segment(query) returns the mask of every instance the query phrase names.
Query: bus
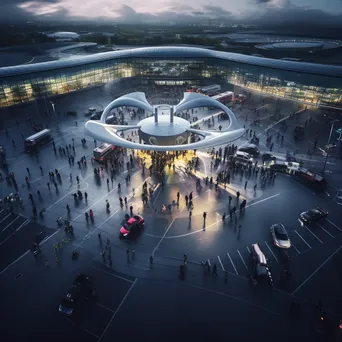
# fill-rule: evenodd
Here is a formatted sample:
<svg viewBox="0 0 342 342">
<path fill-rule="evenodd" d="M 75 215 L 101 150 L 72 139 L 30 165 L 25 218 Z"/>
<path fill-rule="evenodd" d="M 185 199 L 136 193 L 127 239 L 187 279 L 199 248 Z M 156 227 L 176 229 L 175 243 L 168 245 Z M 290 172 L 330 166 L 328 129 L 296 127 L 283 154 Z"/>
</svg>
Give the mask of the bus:
<svg viewBox="0 0 342 342">
<path fill-rule="evenodd" d="M 36 151 L 39 146 L 46 144 L 52 140 L 52 135 L 50 130 L 48 129 L 43 129 L 37 133 L 25 139 L 25 151 L 28 152 Z"/>
<path fill-rule="evenodd" d="M 199 89 L 199 92 L 205 95 L 212 96 L 219 94 L 221 90 L 221 86 L 216 84 L 208 86 L 206 86 Z"/>
<path fill-rule="evenodd" d="M 119 152 L 121 149 L 113 145 L 106 143 L 104 143 L 94 149 L 93 154 L 93 158 L 98 162 L 104 162 L 108 159 L 114 154 Z"/>
<path fill-rule="evenodd" d="M 296 175 L 301 183 L 310 187 L 314 190 L 319 191 L 325 191 L 325 190 L 327 186 L 327 181 L 321 176 L 310 171 L 310 170 L 301 167 L 297 169 Z"/>
<path fill-rule="evenodd" d="M 226 91 L 228 92 L 221 93 L 212 97 L 214 99 L 224 104 L 235 101 L 234 100 L 234 93 L 230 91 Z"/>
</svg>

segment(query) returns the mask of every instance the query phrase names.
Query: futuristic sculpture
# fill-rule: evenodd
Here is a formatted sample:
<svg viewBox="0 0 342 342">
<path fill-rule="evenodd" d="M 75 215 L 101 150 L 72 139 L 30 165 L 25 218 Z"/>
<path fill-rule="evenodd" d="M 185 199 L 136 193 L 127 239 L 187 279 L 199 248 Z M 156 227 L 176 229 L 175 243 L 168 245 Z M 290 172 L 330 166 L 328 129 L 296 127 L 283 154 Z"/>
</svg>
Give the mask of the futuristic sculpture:
<svg viewBox="0 0 342 342">
<path fill-rule="evenodd" d="M 123 96 L 113 101 L 105 108 L 99 121 L 88 121 L 85 125 L 85 130 L 86 134 L 94 138 L 114 145 L 133 149 L 163 151 L 174 151 L 191 150 L 218 146 L 232 142 L 244 135 L 245 129 L 240 127 L 233 112 L 221 103 L 207 96 L 201 94 L 189 92 L 184 93 L 183 99 L 178 105 L 174 106 L 165 105 L 151 106 L 146 99 L 145 93 L 141 92 L 135 92 Z M 175 115 L 189 109 L 197 108 L 199 107 L 217 107 L 227 114 L 229 118 L 229 125 L 227 129 L 220 131 L 203 130 L 191 128 L 199 122 L 190 123 L 189 121 Z M 106 124 L 106 119 L 112 109 L 123 106 L 140 108 L 153 115 L 142 120 L 136 125 L 114 125 Z M 140 141 L 144 141 L 146 144 L 131 142 L 120 136 L 121 132 L 134 129 L 132 130 L 138 130 Z M 188 139 L 191 133 L 203 136 L 202 140 L 192 143 L 185 143 Z"/>
</svg>

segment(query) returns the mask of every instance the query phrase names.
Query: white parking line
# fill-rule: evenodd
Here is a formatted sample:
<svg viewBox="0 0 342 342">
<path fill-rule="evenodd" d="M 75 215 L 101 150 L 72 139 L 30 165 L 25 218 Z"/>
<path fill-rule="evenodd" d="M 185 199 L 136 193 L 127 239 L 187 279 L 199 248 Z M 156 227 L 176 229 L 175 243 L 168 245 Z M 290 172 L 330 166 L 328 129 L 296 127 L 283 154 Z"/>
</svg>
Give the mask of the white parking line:
<svg viewBox="0 0 342 342">
<path fill-rule="evenodd" d="M 99 336 L 94 333 L 93 333 L 90 331 L 84 328 L 83 330 L 97 339 L 99 339 Z"/>
<path fill-rule="evenodd" d="M 266 241 L 264 241 L 269 250 L 277 262 L 278 264 L 279 262 L 276 256 L 271 249 L 269 245 L 268 245 Z"/>
<path fill-rule="evenodd" d="M 10 212 L 8 215 L 3 218 L 0 222 L 0 223 L 7 219 L 7 216 L 8 218 L 11 214 Z"/>
<path fill-rule="evenodd" d="M 304 225 L 304 226 L 306 229 L 308 231 L 321 243 L 323 244 L 323 241 L 318 238 L 308 227 Z"/>
<path fill-rule="evenodd" d="M 295 245 L 291 242 L 292 247 L 296 250 L 299 255 L 300 253 L 300 252 Z"/>
<path fill-rule="evenodd" d="M 1 214 L 4 210 L 3 208 L 0 212 Z"/>
<path fill-rule="evenodd" d="M 152 255 L 153 257 L 155 253 L 158 248 L 164 239 L 169 230 L 173 224 L 175 220 L 174 218 L 169 225 L 161 238 L 156 246 L 153 250 L 152 253 Z"/>
<path fill-rule="evenodd" d="M 127 298 L 130 293 L 136 284 L 138 278 L 136 278 L 131 286 L 128 290 L 126 294 L 120 303 L 118 307 L 114 313 L 113 314 L 110 320 L 106 326 L 104 330 L 99 338 L 97 342 L 101 342 L 105 334 L 112 323 L 117 314 L 124 302 Z"/>
<path fill-rule="evenodd" d="M 326 233 L 333 238 L 335 238 L 335 236 L 330 233 L 320 225 L 317 223 L 316 223 L 319 228 L 320 228 Z"/>
<path fill-rule="evenodd" d="M 248 269 L 247 265 L 239 251 L 238 249 L 237 252 L 241 259 L 246 269 Z"/>
<path fill-rule="evenodd" d="M 247 245 L 246 248 L 249 254 L 251 253 L 249 247 Z"/>
<path fill-rule="evenodd" d="M 211 264 L 210 259 L 207 260 L 208 262 L 209 267 L 211 267 Z"/>
<path fill-rule="evenodd" d="M 126 281 L 133 284 L 135 282 L 127 278 L 120 276 L 117 275 L 107 271 L 99 268 L 95 266 L 93 266 L 91 267 L 99 271 L 112 276 L 119 279 Z"/>
<path fill-rule="evenodd" d="M 336 228 L 340 231 L 342 232 L 342 229 L 340 228 L 335 224 L 328 219 L 325 220 L 327 221 Z"/>
<path fill-rule="evenodd" d="M 25 220 L 12 234 L 0 243 L 0 247 L 1 246 L 5 243 L 14 235 L 25 225 L 26 225 L 29 220 Z"/>
<path fill-rule="evenodd" d="M 2 231 L 3 232 L 9 227 L 13 224 L 11 223 L 13 223 L 21 216 L 17 216 L 14 220 L 7 225 Z"/>
<path fill-rule="evenodd" d="M 295 230 L 294 231 L 306 245 L 311 249 L 311 247 L 301 235 Z"/>
<path fill-rule="evenodd" d="M 96 303 L 96 305 L 100 307 L 113 313 L 115 312 L 115 311 L 99 303 Z"/>
<path fill-rule="evenodd" d="M 233 267 L 236 274 L 240 274 L 237 272 L 237 270 L 232 260 L 230 255 L 229 254 L 228 252 L 227 255 Z"/>
<path fill-rule="evenodd" d="M 321 268 L 336 254 L 337 254 L 342 247 L 341 245 L 337 250 L 328 257 L 319 267 L 304 280 L 292 293 L 293 296 L 302 286 L 304 286 Z"/>
<path fill-rule="evenodd" d="M 219 256 L 217 256 L 218 260 L 223 271 L 225 272 L 225 269 L 221 260 Z"/>
</svg>

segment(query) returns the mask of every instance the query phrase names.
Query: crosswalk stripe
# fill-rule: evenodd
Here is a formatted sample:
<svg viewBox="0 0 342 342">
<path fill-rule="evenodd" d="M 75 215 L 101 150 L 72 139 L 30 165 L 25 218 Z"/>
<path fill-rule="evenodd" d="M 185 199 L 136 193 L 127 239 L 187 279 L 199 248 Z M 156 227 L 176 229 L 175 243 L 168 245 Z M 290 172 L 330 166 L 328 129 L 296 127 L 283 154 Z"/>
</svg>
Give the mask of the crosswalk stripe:
<svg viewBox="0 0 342 342">
<path fill-rule="evenodd" d="M 334 236 L 320 225 L 317 223 L 316 223 L 318 227 L 319 227 L 326 233 L 332 237 L 335 238 L 335 236 Z"/>
<path fill-rule="evenodd" d="M 241 259 L 246 269 L 248 269 L 248 268 L 242 256 L 243 255 L 241 255 L 239 250 L 237 250 L 237 252 Z"/>
<path fill-rule="evenodd" d="M 217 256 L 218 260 L 223 271 L 225 272 L 225 269 L 221 260 L 219 256 Z"/>
<path fill-rule="evenodd" d="M 230 255 L 229 254 L 228 252 L 227 255 L 233 267 L 236 274 L 238 274 L 237 270 L 232 260 Z"/>
<path fill-rule="evenodd" d="M 306 245 L 311 249 L 311 247 L 301 235 L 295 230 L 294 231 Z"/>
<path fill-rule="evenodd" d="M 279 263 L 279 262 L 276 256 L 273 252 L 270 247 L 267 243 L 268 242 L 264 241 L 269 250 L 277 262 Z"/>
<path fill-rule="evenodd" d="M 246 248 L 249 254 L 251 253 L 249 247 L 247 245 Z"/>
</svg>

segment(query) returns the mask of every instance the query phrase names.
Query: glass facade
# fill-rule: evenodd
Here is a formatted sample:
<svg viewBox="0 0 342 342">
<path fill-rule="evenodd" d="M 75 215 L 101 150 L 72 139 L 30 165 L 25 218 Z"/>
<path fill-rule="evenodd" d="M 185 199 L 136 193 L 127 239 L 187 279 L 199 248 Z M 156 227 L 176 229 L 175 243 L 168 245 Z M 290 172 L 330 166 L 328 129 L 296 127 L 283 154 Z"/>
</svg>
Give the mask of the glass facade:
<svg viewBox="0 0 342 342">
<path fill-rule="evenodd" d="M 168 58 L 165 53 L 162 57 L 154 58 L 136 57 L 114 58 L 98 62 L 93 60 L 87 64 L 64 67 L 62 61 L 57 68 L 47 71 L 36 71 L 28 73 L 17 73 L 13 76 L 0 76 L 0 107 L 5 107 L 27 102 L 36 98 L 47 97 L 68 93 L 90 87 L 102 85 L 108 82 L 123 78 L 137 77 L 167 81 L 168 80 L 180 80 L 203 79 L 213 79 L 280 97 L 318 105 L 323 105 L 342 108 L 342 78 L 281 70 L 272 67 L 259 66 L 217 58 L 193 57 Z"/>
</svg>

